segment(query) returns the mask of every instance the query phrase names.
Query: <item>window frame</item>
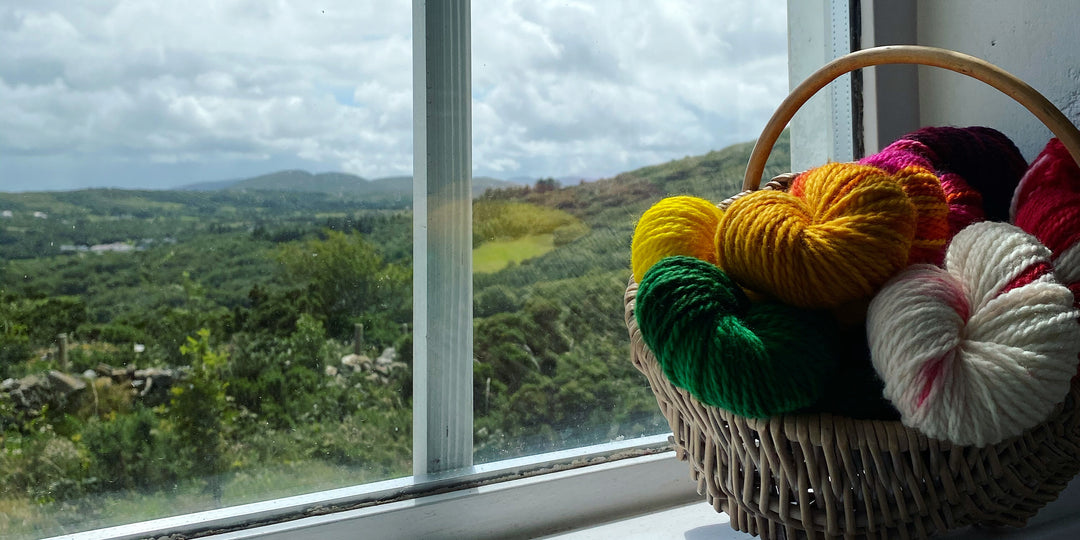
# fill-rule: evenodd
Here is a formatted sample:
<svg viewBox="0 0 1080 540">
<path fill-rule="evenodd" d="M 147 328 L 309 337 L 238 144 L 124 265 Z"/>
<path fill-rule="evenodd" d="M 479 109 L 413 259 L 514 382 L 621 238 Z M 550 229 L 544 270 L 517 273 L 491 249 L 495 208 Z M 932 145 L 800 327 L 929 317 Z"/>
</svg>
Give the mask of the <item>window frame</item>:
<svg viewBox="0 0 1080 540">
<path fill-rule="evenodd" d="M 416 476 L 464 469 L 472 465 L 473 441 L 472 297 L 471 94 L 471 13 L 469 0 L 434 1 L 413 0 L 413 112 L 414 116 L 413 291 L 413 472 Z"/>
<path fill-rule="evenodd" d="M 187 537 L 212 538 L 252 538 L 275 534 L 315 536 L 322 538 L 356 538 L 357 519 L 364 519 L 364 532 L 375 537 L 422 537 L 447 523 L 432 529 L 432 515 L 451 521 L 466 536 L 472 526 L 477 532 L 528 526 L 553 533 L 577 524 L 615 518 L 647 510 L 665 508 L 698 500 L 697 485 L 688 478 L 687 466 L 677 460 L 667 434 L 589 446 L 473 466 L 466 470 L 414 476 L 145 521 L 55 537 L 73 540 L 131 540 L 181 534 Z M 500 510 L 483 517 L 466 510 L 476 504 L 475 496 L 483 496 L 483 504 Z M 383 534 L 377 534 L 368 521 L 381 523 Z M 542 506 L 532 503 L 535 498 L 546 501 Z M 642 493 L 643 481 L 652 488 Z M 600 494 L 586 485 L 604 490 Z"/>
<path fill-rule="evenodd" d="M 671 434 L 666 434 L 571 449 L 479 465 L 472 464 L 471 89 L 470 0 L 413 1 L 414 145 L 414 476 L 63 535 L 73 540 L 119 540 L 173 535 L 216 539 L 317 537 L 324 538 L 355 538 L 359 530 L 371 537 L 419 537 L 437 534 L 470 537 L 500 534 L 539 535 L 702 500 L 702 486 L 690 480 L 687 467 L 671 448 Z M 834 43 L 851 42 L 858 25 L 851 16 L 860 0 L 820 0 L 820 24 L 805 24 L 806 6 L 799 0 L 788 0 L 789 68 L 791 86 L 822 63 L 818 58 L 842 53 Z M 835 119 L 850 119 L 855 110 L 850 100 L 831 98 L 824 113 L 835 120 L 826 137 L 792 122 L 793 167 L 797 167 L 794 146 L 825 142 L 829 150 L 862 136 L 856 132 L 837 137 Z M 793 36 L 810 37 L 811 47 L 793 47 Z M 475 512 L 498 505 L 498 512 Z"/>
</svg>

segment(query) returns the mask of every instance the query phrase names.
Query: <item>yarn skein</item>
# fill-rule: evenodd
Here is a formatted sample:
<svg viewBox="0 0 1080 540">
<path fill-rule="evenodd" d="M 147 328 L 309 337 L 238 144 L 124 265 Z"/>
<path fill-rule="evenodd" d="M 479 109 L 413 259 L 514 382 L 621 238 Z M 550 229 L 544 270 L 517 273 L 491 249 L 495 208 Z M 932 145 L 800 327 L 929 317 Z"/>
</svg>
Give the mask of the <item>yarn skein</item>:
<svg viewBox="0 0 1080 540">
<path fill-rule="evenodd" d="M 940 175 L 941 184 L 949 207 L 948 220 L 950 231 L 950 238 L 954 237 L 959 231 L 974 223 L 986 220 L 986 215 L 983 209 L 982 195 L 968 184 L 961 176 L 955 173 L 947 172 Z"/>
<path fill-rule="evenodd" d="M 1052 276 L 1049 250 L 1031 235 L 1008 223 L 984 222 L 967 227 L 953 239 L 947 251 L 944 269 L 930 265 L 913 265 L 886 284 L 871 303 L 866 324 L 873 365 L 885 383 L 884 395 L 899 409 L 903 423 L 932 437 L 963 445 L 987 446 L 1017 435 L 1043 421 L 1068 392 L 1071 377 L 1076 373 L 1080 344 L 1072 293 Z"/>
<path fill-rule="evenodd" d="M 906 264 L 916 229 L 916 209 L 896 178 L 875 167 L 846 163 L 831 163 L 799 175 L 798 195 L 775 191 L 756 191 L 734 201 L 722 215 L 717 233 L 718 263 L 734 280 L 752 289 L 767 293 L 788 304 L 806 308 L 835 307 L 870 296 L 890 277 Z"/>
<path fill-rule="evenodd" d="M 932 151 L 939 158 L 934 163 L 936 173 L 940 176 L 953 172 L 981 194 L 986 219 L 993 221 L 1008 221 L 1010 203 L 1015 189 L 1028 166 L 1019 150 L 1007 136 L 992 128 L 980 126 L 964 127 L 927 127 L 903 136 L 903 139 L 920 142 Z"/>
<path fill-rule="evenodd" d="M 1022 177 L 1014 192 L 1010 208 L 1010 218 L 1015 222 L 1018 209 L 1026 204 L 1029 197 L 1043 188 L 1050 187 L 1080 193 L 1080 168 L 1058 138 L 1052 138 L 1028 168 Z"/>
<path fill-rule="evenodd" d="M 672 384 L 688 391 L 704 404 L 723 408 L 742 416 L 762 418 L 796 411 L 816 402 L 820 397 L 837 358 L 836 330 L 829 316 L 774 302 L 751 303 L 737 284 L 718 267 L 694 257 L 674 256 L 663 259 L 647 271 L 637 291 L 635 314 L 643 338 Z"/>
<path fill-rule="evenodd" d="M 911 153 L 892 152 L 859 162 L 883 162 L 886 167 L 878 167 L 894 176 L 915 207 L 916 213 L 916 227 L 907 264 L 927 263 L 938 264 L 942 262 L 947 239 L 951 237 L 948 221 L 949 207 L 940 181 L 936 175 L 930 171 L 928 160 L 919 155 Z M 800 175 L 793 182 L 788 192 L 801 197 L 804 193 L 803 183 L 806 175 Z"/>
<path fill-rule="evenodd" d="M 941 159 L 934 151 L 921 142 L 901 138 L 888 146 L 880 152 L 864 158 L 859 163 L 876 166 L 890 173 L 896 173 L 902 169 L 913 166 L 925 168 L 939 174 L 940 183 L 948 209 L 946 216 L 949 231 L 946 238 L 951 238 L 966 226 L 985 219 L 983 208 L 982 195 L 968 184 L 961 176 L 953 172 L 943 171 L 939 172 Z M 911 263 L 924 262 L 935 262 L 931 260 L 919 261 L 917 257 L 912 257 Z"/>
<path fill-rule="evenodd" d="M 663 199 L 652 206 L 644 213 L 637 223 L 632 241 L 631 256 L 632 269 L 635 281 L 640 283 L 649 268 L 664 257 L 678 255 L 689 255 L 716 264 L 717 260 L 714 238 L 722 211 L 712 203 L 704 199 L 688 196 L 677 196 Z"/>
<path fill-rule="evenodd" d="M 892 404 L 883 396 L 884 384 L 870 360 L 870 354 L 864 324 L 844 327 L 842 323 L 838 340 L 842 348 L 835 370 L 827 383 L 821 399 L 803 412 L 812 413 L 828 413 L 855 419 L 895 421 L 900 420 L 900 414 Z M 865 311 L 861 323 L 865 322 Z"/>
<path fill-rule="evenodd" d="M 1055 138 L 1050 141 L 1029 168 L 1021 180 L 1014 195 L 1011 211 L 1014 224 L 1032 234 L 1051 250 L 1056 277 L 1073 291 L 1080 293 L 1080 168 L 1059 140 Z M 1080 296 L 1076 296 L 1076 303 L 1080 307 Z"/>
<path fill-rule="evenodd" d="M 948 222 L 949 209 L 945 193 L 937 176 L 923 167 L 912 166 L 900 169 L 894 175 L 916 209 L 916 227 L 907 264 L 928 263 L 938 265 L 943 261 L 947 240 L 951 237 Z"/>
</svg>

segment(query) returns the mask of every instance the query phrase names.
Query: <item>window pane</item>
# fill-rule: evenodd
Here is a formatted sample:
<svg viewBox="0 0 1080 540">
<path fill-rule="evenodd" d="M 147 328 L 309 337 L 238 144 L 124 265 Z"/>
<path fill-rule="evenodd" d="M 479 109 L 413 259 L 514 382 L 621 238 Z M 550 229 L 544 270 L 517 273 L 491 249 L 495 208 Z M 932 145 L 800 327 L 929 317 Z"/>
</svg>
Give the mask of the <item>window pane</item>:
<svg viewBox="0 0 1080 540">
<path fill-rule="evenodd" d="M 399 2 L 218 1 L 164 2 L 126 1 L 5 3 L 0 9 L 0 365 L 0 538 L 40 537 L 408 475 L 411 471 L 411 204 L 412 134 L 411 5 Z"/>
<path fill-rule="evenodd" d="M 631 366 L 621 298 L 629 276 L 630 245 L 635 221 L 647 207 L 665 195 L 691 194 L 717 201 L 737 191 L 750 147 L 727 148 L 754 139 L 787 91 L 786 3 L 780 0 L 765 2 L 508 2 L 477 0 L 473 2 L 473 84 L 474 184 L 483 192 L 474 203 L 475 452 L 478 462 L 668 431 L 644 377 Z"/>
</svg>

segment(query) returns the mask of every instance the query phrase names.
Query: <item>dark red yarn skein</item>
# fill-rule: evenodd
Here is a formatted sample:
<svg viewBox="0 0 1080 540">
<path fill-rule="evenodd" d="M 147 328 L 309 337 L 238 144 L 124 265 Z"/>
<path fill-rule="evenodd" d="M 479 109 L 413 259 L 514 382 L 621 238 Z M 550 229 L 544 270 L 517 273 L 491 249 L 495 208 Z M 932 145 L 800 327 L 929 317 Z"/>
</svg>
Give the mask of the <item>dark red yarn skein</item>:
<svg viewBox="0 0 1080 540">
<path fill-rule="evenodd" d="M 986 218 L 992 221 L 1007 221 L 1014 191 L 1027 168 L 1027 164 L 1019 150 L 1011 140 L 999 131 L 988 127 L 975 126 L 966 128 L 946 127 L 932 127 L 922 128 L 901 138 L 924 144 L 938 159 L 933 162 L 935 172 L 941 177 L 949 172 L 958 175 L 981 194 Z"/>
</svg>

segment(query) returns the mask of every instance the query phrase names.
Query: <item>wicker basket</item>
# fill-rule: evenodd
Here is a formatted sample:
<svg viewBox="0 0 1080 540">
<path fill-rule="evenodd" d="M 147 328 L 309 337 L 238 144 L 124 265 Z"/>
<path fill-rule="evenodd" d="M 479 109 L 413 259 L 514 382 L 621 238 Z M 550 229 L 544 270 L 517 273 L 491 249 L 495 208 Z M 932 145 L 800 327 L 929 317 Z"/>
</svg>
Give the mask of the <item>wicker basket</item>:
<svg viewBox="0 0 1080 540">
<path fill-rule="evenodd" d="M 1042 507 L 1056 497 L 1080 468 L 1080 385 L 1075 378 L 1070 391 L 1048 420 L 1021 435 L 984 448 L 966 447 L 931 439 L 897 421 L 859 420 L 827 414 L 788 415 L 765 419 L 750 419 L 699 402 L 689 393 L 670 384 L 643 339 L 633 314 L 637 285 L 631 280 L 625 294 L 626 322 L 632 342 L 632 361 L 647 377 L 662 412 L 670 425 L 678 458 L 690 462 L 691 474 L 716 510 L 728 513 L 735 529 L 768 538 L 920 538 L 965 526 L 1021 526 Z M 1080 163 L 1080 133 L 1054 106 L 1027 85 L 984 61 L 949 51 L 920 47 L 905 46 L 868 49 L 842 58 L 822 68 L 792 92 L 771 119 L 752 153 L 743 189 L 755 190 L 772 144 L 799 106 L 836 76 L 858 68 L 887 63 L 912 63 L 938 66 L 971 75 L 1012 96 L 1050 127 Z M 764 189 L 785 189 L 785 182 L 770 182 Z"/>
</svg>

